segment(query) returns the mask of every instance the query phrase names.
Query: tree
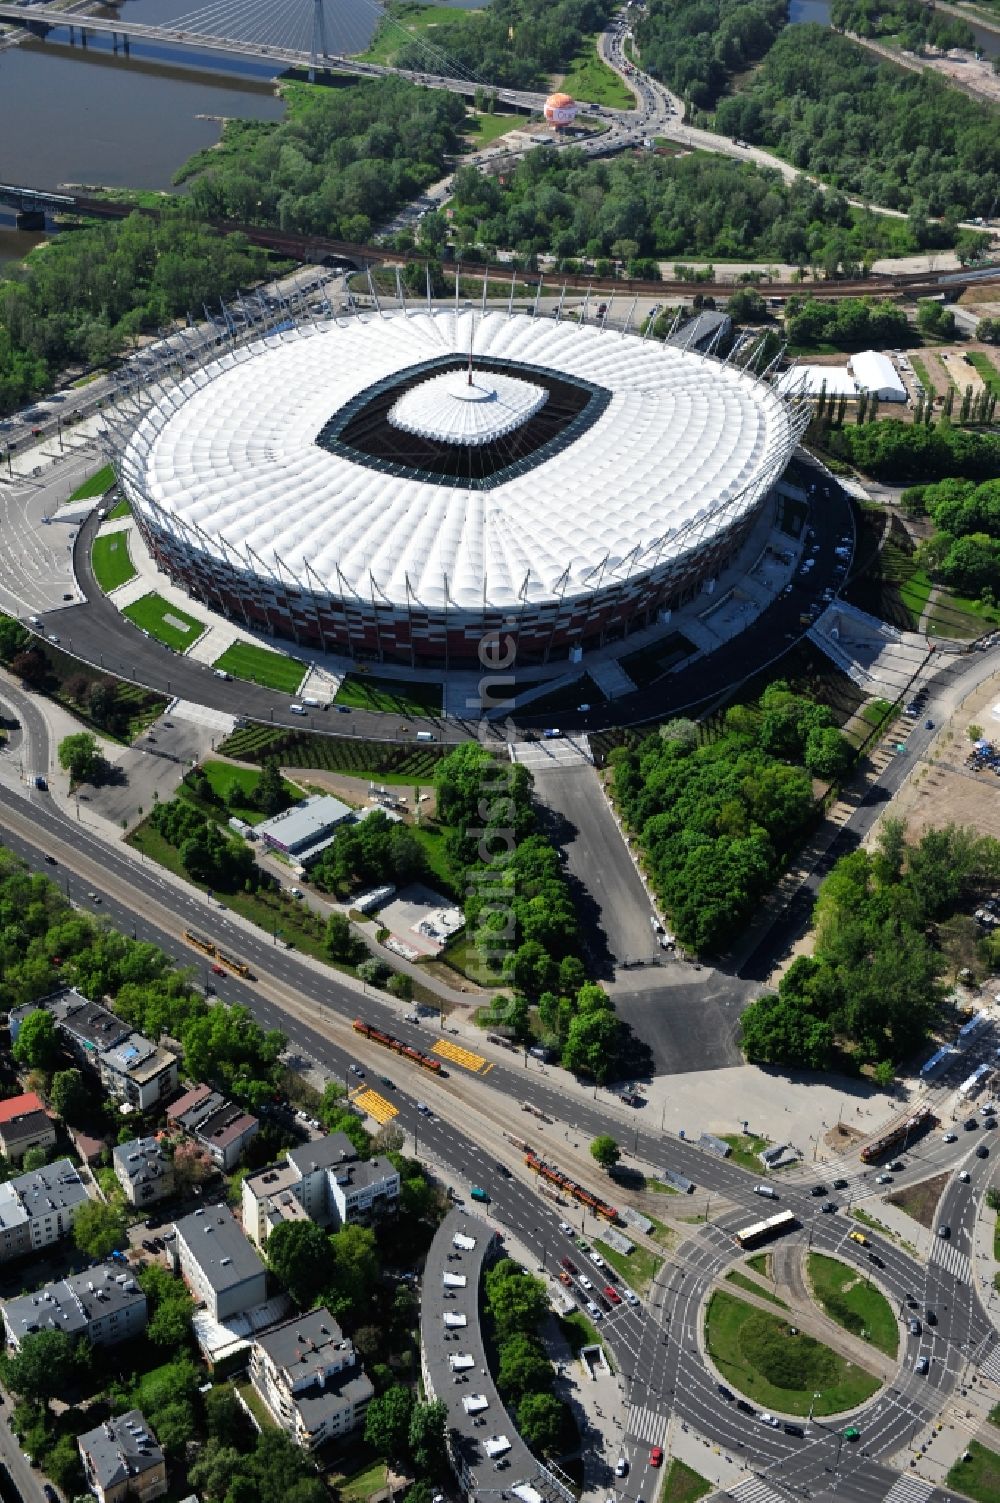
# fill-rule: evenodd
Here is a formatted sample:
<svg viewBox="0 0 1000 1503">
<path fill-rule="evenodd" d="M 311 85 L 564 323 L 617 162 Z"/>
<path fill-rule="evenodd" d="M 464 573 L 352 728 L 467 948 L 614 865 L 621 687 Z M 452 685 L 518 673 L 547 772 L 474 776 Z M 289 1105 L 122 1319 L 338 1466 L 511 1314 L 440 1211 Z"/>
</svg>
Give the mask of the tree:
<svg viewBox="0 0 1000 1503">
<path fill-rule="evenodd" d="M 346 914 L 335 911 L 329 915 L 324 936 L 324 946 L 329 957 L 335 961 L 343 963 L 353 963 L 359 956 L 367 953 L 367 948 L 360 936 L 355 933 Z"/>
<path fill-rule="evenodd" d="M 72 1497 L 84 1491 L 86 1484 L 78 1446 L 74 1438 L 69 1435 L 62 1435 L 44 1454 L 44 1470 L 66 1497 Z"/>
<path fill-rule="evenodd" d="M 530 1274 L 510 1259 L 501 1259 L 485 1276 L 486 1297 L 501 1343 L 516 1333 L 536 1332 L 548 1308 L 548 1296 L 544 1283 Z"/>
<path fill-rule="evenodd" d="M 172 1162 L 176 1188 L 182 1193 L 205 1183 L 215 1172 L 215 1166 L 207 1150 L 200 1145 L 190 1140 L 182 1140 L 172 1148 Z"/>
<path fill-rule="evenodd" d="M 112 1251 L 124 1248 L 127 1244 L 126 1226 L 123 1211 L 114 1207 L 89 1199 L 78 1211 L 73 1222 L 73 1239 L 79 1250 L 95 1261 L 105 1260 Z"/>
<path fill-rule="evenodd" d="M 412 979 L 409 975 L 402 972 L 394 972 L 387 982 L 387 989 L 390 994 L 401 1000 L 409 1001 L 413 994 L 413 984 Z"/>
<path fill-rule="evenodd" d="M 610 1170 L 620 1161 L 621 1151 L 614 1138 L 609 1135 L 599 1135 L 590 1143 L 590 1153 L 597 1163 L 606 1170 Z"/>
<path fill-rule="evenodd" d="M 330 1277 L 332 1260 L 330 1240 L 326 1233 L 312 1221 L 297 1222 L 281 1222 L 271 1232 L 266 1245 L 266 1254 L 269 1268 L 286 1288 L 296 1304 L 303 1308 L 309 1307 L 325 1287 Z"/>
<path fill-rule="evenodd" d="M 90 1104 L 90 1094 L 79 1069 L 72 1068 L 58 1071 L 53 1075 L 49 1092 L 49 1100 L 54 1111 L 71 1125 L 78 1125 L 86 1115 Z"/>
<path fill-rule="evenodd" d="M 183 1282 L 158 1264 L 152 1264 L 138 1275 L 138 1283 L 147 1297 L 149 1312 L 147 1338 L 156 1345 L 176 1351 L 183 1347 L 190 1334 L 194 1303 Z"/>
<path fill-rule="evenodd" d="M 107 764 L 95 737 L 89 732 L 80 732 L 65 737 L 60 741 L 57 754 L 60 766 L 69 773 L 72 783 L 88 782 L 93 783 L 97 782 L 106 770 Z"/>
<path fill-rule="evenodd" d="M 45 1070 L 50 1069 L 57 1055 L 58 1047 L 54 1021 L 49 1011 L 41 1009 L 30 1013 L 22 1020 L 11 1052 L 19 1063 L 32 1069 Z"/>
<path fill-rule="evenodd" d="M 447 1454 L 445 1445 L 447 1414 L 447 1407 L 442 1400 L 426 1403 L 416 1402 L 411 1413 L 408 1434 L 408 1443 L 411 1460 L 418 1473 L 428 1477 L 440 1476 L 447 1467 Z"/>
<path fill-rule="evenodd" d="M 896 1071 L 893 1062 L 889 1060 L 882 1060 L 875 1067 L 873 1074 L 873 1079 L 877 1085 L 883 1088 L 891 1087 L 895 1081 Z"/>
<path fill-rule="evenodd" d="M 382 1395 L 371 1400 L 366 1415 L 364 1438 L 381 1458 L 392 1463 L 398 1463 L 404 1460 L 407 1454 L 411 1421 L 415 1405 L 414 1397 L 409 1390 L 399 1385 L 393 1385 Z"/>
<path fill-rule="evenodd" d="M 85 1360 L 85 1349 L 78 1348 L 73 1338 L 61 1330 L 44 1330 L 24 1337 L 17 1352 L 3 1357 L 5 1380 L 8 1386 L 24 1400 L 46 1405 L 51 1398 L 62 1397 L 71 1384 L 78 1369 L 78 1354 Z"/>
<path fill-rule="evenodd" d="M 254 794 L 254 804 L 268 817 L 274 816 L 288 806 L 290 801 L 285 789 L 278 762 L 275 758 L 268 758 L 264 762 L 259 781 Z"/>
<path fill-rule="evenodd" d="M 516 1333 L 503 1342 L 499 1350 L 498 1381 L 501 1390 L 517 1405 L 525 1394 L 545 1390 L 551 1386 L 552 1376 L 552 1366 L 537 1337 L 528 1333 Z"/>
<path fill-rule="evenodd" d="M 48 1157 L 47 1149 L 41 1146 L 37 1146 L 28 1149 L 25 1153 L 22 1160 L 22 1170 L 26 1173 L 37 1171 L 46 1164 Z"/>
<path fill-rule="evenodd" d="M 548 1455 L 557 1454 L 561 1449 L 561 1439 L 563 1427 L 563 1406 L 552 1393 L 532 1393 L 525 1396 L 517 1408 L 518 1426 L 521 1436 L 532 1451 Z"/>
</svg>

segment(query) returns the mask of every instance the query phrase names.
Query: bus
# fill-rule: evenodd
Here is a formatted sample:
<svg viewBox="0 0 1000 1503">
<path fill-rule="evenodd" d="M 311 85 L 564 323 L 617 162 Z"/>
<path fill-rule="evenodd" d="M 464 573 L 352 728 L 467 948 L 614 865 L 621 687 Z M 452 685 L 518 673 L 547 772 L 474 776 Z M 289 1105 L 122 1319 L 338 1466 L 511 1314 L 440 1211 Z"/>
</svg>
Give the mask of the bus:
<svg viewBox="0 0 1000 1503">
<path fill-rule="evenodd" d="M 794 1229 L 798 1224 L 796 1216 L 790 1211 L 786 1210 L 762 1221 L 753 1224 L 735 1233 L 735 1240 L 742 1249 L 750 1249 Z"/>
</svg>

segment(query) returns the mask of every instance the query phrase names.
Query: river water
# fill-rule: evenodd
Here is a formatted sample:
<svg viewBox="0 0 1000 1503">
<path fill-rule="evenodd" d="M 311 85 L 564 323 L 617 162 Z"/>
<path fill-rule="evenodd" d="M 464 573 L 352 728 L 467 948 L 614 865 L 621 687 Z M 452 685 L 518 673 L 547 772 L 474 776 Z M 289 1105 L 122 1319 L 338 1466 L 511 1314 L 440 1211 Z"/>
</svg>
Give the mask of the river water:
<svg viewBox="0 0 1000 1503">
<path fill-rule="evenodd" d="M 789 0 L 789 19 L 792 24 L 802 24 L 811 22 L 825 26 L 830 25 L 830 0 Z M 1000 32 L 985 29 L 971 17 L 963 13 L 962 17 L 969 25 L 975 38 L 976 47 L 987 57 L 994 57 L 1000 50 Z"/>
</svg>

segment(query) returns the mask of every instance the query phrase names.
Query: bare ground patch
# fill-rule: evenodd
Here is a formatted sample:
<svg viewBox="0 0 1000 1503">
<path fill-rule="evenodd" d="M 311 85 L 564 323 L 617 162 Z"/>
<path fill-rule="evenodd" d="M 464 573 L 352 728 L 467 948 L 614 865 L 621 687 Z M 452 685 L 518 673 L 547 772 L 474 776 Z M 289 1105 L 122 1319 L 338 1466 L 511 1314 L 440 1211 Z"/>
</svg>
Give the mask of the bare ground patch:
<svg viewBox="0 0 1000 1503">
<path fill-rule="evenodd" d="M 933 1226 L 937 1206 L 941 1195 L 950 1178 L 949 1174 L 945 1173 L 909 1186 L 887 1197 L 887 1202 L 908 1214 L 920 1224 L 929 1229 Z"/>
</svg>

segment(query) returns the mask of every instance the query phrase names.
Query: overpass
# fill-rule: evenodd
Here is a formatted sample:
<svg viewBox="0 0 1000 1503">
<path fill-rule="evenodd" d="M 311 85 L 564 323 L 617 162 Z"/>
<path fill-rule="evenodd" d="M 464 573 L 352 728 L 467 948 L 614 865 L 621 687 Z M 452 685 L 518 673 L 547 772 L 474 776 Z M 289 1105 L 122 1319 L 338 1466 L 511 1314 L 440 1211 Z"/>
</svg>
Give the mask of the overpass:
<svg viewBox="0 0 1000 1503">
<path fill-rule="evenodd" d="M 360 61 L 345 54 L 330 53 L 326 42 L 325 0 L 280 0 L 270 8 L 268 31 L 238 34 L 241 23 L 245 25 L 246 8 L 235 4 L 217 4 L 162 25 L 69 12 L 50 4 L 26 6 L 5 1 L 0 4 L 0 21 L 43 37 L 49 30 L 60 28 L 132 40 L 270 61 L 283 67 L 306 71 L 311 81 L 320 73 L 333 71 L 374 77 L 398 75 L 431 87 L 472 97 L 485 82 L 475 77 L 451 77 L 439 72 L 418 72 Z M 547 94 L 543 92 L 494 88 L 487 84 L 500 102 L 515 110 L 540 111 Z M 294 46 L 279 34 L 284 17 L 291 19 Z M 440 66 L 451 61 L 431 48 L 428 52 Z M 308 45 L 303 20 L 308 6 L 310 14 Z"/>
</svg>

